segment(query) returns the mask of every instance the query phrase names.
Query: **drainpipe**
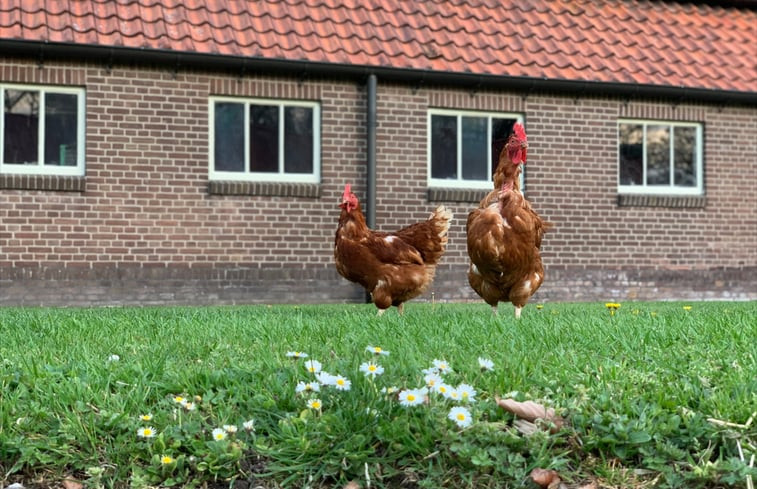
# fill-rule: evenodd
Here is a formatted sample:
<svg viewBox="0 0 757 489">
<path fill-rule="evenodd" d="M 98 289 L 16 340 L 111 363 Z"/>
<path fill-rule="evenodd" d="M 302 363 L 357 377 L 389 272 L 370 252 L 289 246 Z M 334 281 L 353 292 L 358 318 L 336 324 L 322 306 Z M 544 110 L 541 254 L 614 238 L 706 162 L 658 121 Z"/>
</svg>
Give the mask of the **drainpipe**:
<svg viewBox="0 0 757 489">
<path fill-rule="evenodd" d="M 375 229 L 376 223 L 376 139 L 377 117 L 377 78 L 375 74 L 370 74 L 368 78 L 367 87 L 367 194 L 366 198 L 367 204 L 367 216 L 366 218 L 368 227 Z"/>
<path fill-rule="evenodd" d="M 375 229 L 376 225 L 376 141 L 377 115 L 377 76 L 373 73 L 369 75 L 367 82 L 367 172 L 366 181 L 367 193 L 366 197 L 367 207 L 367 211 L 366 222 L 369 228 Z M 370 293 L 366 293 L 366 302 L 372 302 Z"/>
</svg>

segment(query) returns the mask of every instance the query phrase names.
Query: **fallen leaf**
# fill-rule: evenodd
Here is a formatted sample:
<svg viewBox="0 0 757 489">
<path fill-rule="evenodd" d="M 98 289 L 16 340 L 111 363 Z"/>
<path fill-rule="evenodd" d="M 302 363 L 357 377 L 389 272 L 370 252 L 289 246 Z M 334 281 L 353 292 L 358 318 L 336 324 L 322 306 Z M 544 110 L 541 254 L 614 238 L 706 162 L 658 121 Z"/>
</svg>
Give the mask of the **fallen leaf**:
<svg viewBox="0 0 757 489">
<path fill-rule="evenodd" d="M 69 479 L 65 479 L 63 482 L 64 489 L 82 489 L 84 485 L 80 482 L 76 480 Z"/>
<path fill-rule="evenodd" d="M 558 473 L 554 470 L 543 469 L 539 468 L 536 468 L 531 471 L 530 476 L 535 483 L 544 488 L 552 487 L 556 487 L 560 484 L 561 480 Z"/>
<path fill-rule="evenodd" d="M 512 399 L 505 399 L 495 398 L 498 405 L 509 412 L 519 417 L 531 422 L 542 420 L 551 424 L 550 432 L 554 433 L 560 430 L 564 424 L 564 420 L 561 416 L 557 415 L 553 408 L 548 408 L 538 403 L 531 401 L 520 402 Z"/>
</svg>

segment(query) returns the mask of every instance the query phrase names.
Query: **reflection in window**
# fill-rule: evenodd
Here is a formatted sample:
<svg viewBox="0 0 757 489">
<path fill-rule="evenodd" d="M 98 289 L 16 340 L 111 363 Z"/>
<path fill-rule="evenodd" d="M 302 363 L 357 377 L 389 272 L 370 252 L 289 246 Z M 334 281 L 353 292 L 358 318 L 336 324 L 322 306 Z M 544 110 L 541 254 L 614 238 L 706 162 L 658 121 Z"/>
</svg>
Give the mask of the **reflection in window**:
<svg viewBox="0 0 757 489">
<path fill-rule="evenodd" d="M 214 135 L 215 133 L 214 159 L 217 170 L 222 171 L 245 172 L 244 141 L 244 133 L 238 129 L 244 126 L 244 105 L 236 103 L 222 103 L 215 103 Z"/>
<path fill-rule="evenodd" d="M 620 121 L 618 125 L 619 163 L 618 187 L 621 192 L 645 193 L 702 194 L 702 161 L 701 148 L 702 130 L 701 125 L 689 123 L 671 122 Z"/>
<path fill-rule="evenodd" d="M 211 179 L 275 181 L 319 182 L 319 161 L 319 105 L 308 102 L 285 102 L 273 100 L 246 100 L 217 97 L 211 101 L 211 116 L 214 132 L 211 142 L 212 152 Z"/>
<path fill-rule="evenodd" d="M 39 91 L 30 91 L 10 89 L 4 89 L 4 137 L 3 160 L 6 164 L 37 164 L 39 160 L 38 155 L 39 127 L 39 116 L 41 99 Z"/>
<path fill-rule="evenodd" d="M 430 185 L 487 188 L 491 183 L 491 177 L 499 161 L 499 155 L 512 131 L 513 124 L 518 121 L 517 117 L 502 117 L 492 114 L 465 112 L 457 112 L 446 110 L 432 110 L 429 119 L 429 181 Z"/>
<path fill-rule="evenodd" d="M 37 86 L 31 87 L 0 84 L 0 96 L 3 101 L 3 108 L 0 117 L 0 145 L 0 173 L 70 175 L 84 175 L 84 169 L 84 91 L 78 88 Z"/>
</svg>

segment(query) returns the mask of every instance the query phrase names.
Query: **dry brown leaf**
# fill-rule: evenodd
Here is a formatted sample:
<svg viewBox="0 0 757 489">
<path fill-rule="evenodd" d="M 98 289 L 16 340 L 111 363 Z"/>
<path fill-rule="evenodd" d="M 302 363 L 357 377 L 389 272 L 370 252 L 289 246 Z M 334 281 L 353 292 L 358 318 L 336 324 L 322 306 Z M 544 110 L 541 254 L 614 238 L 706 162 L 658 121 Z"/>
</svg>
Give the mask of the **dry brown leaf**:
<svg viewBox="0 0 757 489">
<path fill-rule="evenodd" d="M 63 482 L 64 489 L 82 489 L 84 485 L 80 482 L 76 480 L 70 479 L 64 479 Z"/>
<path fill-rule="evenodd" d="M 536 468 L 531 471 L 530 476 L 535 483 L 544 488 L 556 487 L 560 484 L 561 480 L 558 473 L 554 470 L 543 469 L 539 468 Z"/>
<path fill-rule="evenodd" d="M 550 430 L 553 433 L 561 429 L 564 424 L 564 420 L 561 416 L 557 415 L 553 408 L 548 408 L 538 403 L 531 401 L 520 402 L 512 399 L 504 399 L 496 398 L 496 401 L 499 406 L 519 417 L 531 422 L 539 420 L 543 420 L 554 425 Z"/>
</svg>

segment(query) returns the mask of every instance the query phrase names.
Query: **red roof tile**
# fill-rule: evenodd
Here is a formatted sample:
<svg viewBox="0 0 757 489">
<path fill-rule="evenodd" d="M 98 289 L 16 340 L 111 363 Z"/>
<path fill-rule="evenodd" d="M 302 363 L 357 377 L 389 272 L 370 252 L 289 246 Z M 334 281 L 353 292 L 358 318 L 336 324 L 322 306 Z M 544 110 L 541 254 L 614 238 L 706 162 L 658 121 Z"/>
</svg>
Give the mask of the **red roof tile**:
<svg viewBox="0 0 757 489">
<path fill-rule="evenodd" d="M 632 83 L 722 91 L 757 92 L 757 11 L 746 2 L 739 8 L 644 0 L 535 0 L 527 2 L 508 0 L 429 0 L 409 2 L 350 0 L 83 0 L 0 0 L 0 40 L 79 44 L 109 47 L 123 47 L 322 63 L 530 78 L 613 83 Z"/>
</svg>

